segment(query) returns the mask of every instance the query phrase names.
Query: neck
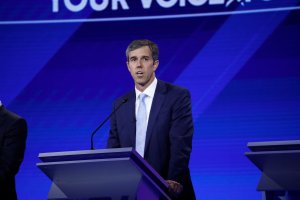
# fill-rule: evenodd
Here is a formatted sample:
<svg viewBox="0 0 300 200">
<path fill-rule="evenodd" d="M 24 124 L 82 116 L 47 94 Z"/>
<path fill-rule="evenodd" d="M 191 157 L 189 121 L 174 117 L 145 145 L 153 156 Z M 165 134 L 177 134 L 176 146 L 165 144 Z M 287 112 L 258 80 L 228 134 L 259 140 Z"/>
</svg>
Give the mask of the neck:
<svg viewBox="0 0 300 200">
<path fill-rule="evenodd" d="M 144 92 L 153 82 L 155 80 L 155 76 L 153 76 L 149 81 L 148 83 L 147 81 L 147 83 L 143 85 L 137 84 L 135 84 L 135 86 L 140 92 Z"/>
</svg>

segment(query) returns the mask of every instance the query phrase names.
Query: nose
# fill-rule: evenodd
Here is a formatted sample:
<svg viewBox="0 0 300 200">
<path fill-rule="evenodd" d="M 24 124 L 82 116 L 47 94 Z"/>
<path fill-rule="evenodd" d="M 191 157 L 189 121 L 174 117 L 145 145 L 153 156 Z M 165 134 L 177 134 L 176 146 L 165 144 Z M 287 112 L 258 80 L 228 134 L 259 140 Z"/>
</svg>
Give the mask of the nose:
<svg viewBox="0 0 300 200">
<path fill-rule="evenodd" d="M 137 62 L 137 67 L 141 68 L 142 66 L 142 59 L 138 59 Z"/>
</svg>

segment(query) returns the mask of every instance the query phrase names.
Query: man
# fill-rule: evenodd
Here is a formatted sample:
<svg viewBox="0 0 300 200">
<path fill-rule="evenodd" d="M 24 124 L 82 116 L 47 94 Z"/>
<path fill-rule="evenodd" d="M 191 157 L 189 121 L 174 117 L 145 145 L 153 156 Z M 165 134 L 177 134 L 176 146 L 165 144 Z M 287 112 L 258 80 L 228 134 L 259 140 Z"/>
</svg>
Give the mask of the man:
<svg viewBox="0 0 300 200">
<path fill-rule="evenodd" d="M 11 112 L 4 107 L 0 100 L 0 199 L 14 200 L 18 198 L 17 197 L 15 186 L 15 176 L 17 173 L 24 156 L 25 147 L 26 143 L 27 131 L 27 126 L 26 121 L 14 113 Z"/>
<path fill-rule="evenodd" d="M 148 40 L 134 40 L 128 47 L 126 51 L 127 62 L 127 66 L 135 84 L 135 90 L 121 97 L 114 102 L 114 109 L 119 108 L 111 117 L 111 127 L 107 145 L 109 148 L 134 147 L 139 154 L 167 181 L 170 190 L 178 199 L 191 200 L 195 199 L 195 196 L 190 176 L 190 172 L 188 167 L 192 146 L 193 124 L 189 91 L 171 84 L 156 79 L 155 74 L 159 64 L 158 56 L 159 52 L 156 44 Z"/>
</svg>

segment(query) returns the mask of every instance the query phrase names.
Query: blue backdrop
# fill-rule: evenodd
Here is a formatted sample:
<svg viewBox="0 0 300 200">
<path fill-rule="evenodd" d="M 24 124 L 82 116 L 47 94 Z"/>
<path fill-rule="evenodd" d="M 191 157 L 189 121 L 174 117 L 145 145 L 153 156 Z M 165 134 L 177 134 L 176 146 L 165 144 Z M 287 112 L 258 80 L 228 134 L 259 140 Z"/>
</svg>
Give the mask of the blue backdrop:
<svg viewBox="0 0 300 200">
<path fill-rule="evenodd" d="M 51 182 L 35 165 L 38 161 L 38 153 L 42 152 L 89 149 L 90 134 L 111 111 L 112 101 L 134 87 L 133 83 L 126 67 L 125 49 L 131 40 L 147 38 L 156 42 L 160 48 L 160 64 L 156 75 L 159 79 L 171 82 L 187 88 L 191 91 L 195 129 L 190 165 L 192 178 L 198 199 L 203 200 L 248 200 L 261 199 L 261 194 L 255 190 L 261 173 L 245 156 L 247 142 L 254 141 L 300 139 L 300 4 L 298 0 L 253 0 L 203 1 L 195 7 L 196 0 L 178 1 L 153 1 L 150 8 L 143 8 L 147 1 L 119 1 L 117 10 L 113 10 L 112 0 L 104 11 L 93 10 L 88 4 L 79 11 L 75 12 L 69 10 L 64 2 L 73 2 L 77 7 L 85 2 L 80 0 L 66 1 L 23 1 L 0 2 L 0 100 L 9 108 L 27 119 L 29 130 L 25 158 L 16 179 L 19 199 L 46 199 Z M 109 124 L 106 124 L 95 137 L 96 148 L 104 148 L 108 136 Z M 53 12 L 54 2 L 58 2 L 59 11 Z"/>
</svg>

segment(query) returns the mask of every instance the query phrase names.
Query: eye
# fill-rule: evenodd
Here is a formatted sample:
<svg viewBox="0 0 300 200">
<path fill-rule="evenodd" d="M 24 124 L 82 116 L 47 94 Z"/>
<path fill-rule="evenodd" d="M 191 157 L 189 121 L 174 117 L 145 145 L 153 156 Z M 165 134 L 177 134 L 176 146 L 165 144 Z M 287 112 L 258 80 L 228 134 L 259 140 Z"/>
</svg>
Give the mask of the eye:
<svg viewBox="0 0 300 200">
<path fill-rule="evenodd" d="M 143 57 L 142 60 L 147 61 L 149 61 L 150 58 L 148 57 Z"/>
<path fill-rule="evenodd" d="M 130 60 L 130 62 L 134 62 L 138 59 L 135 57 L 131 57 Z"/>
</svg>

